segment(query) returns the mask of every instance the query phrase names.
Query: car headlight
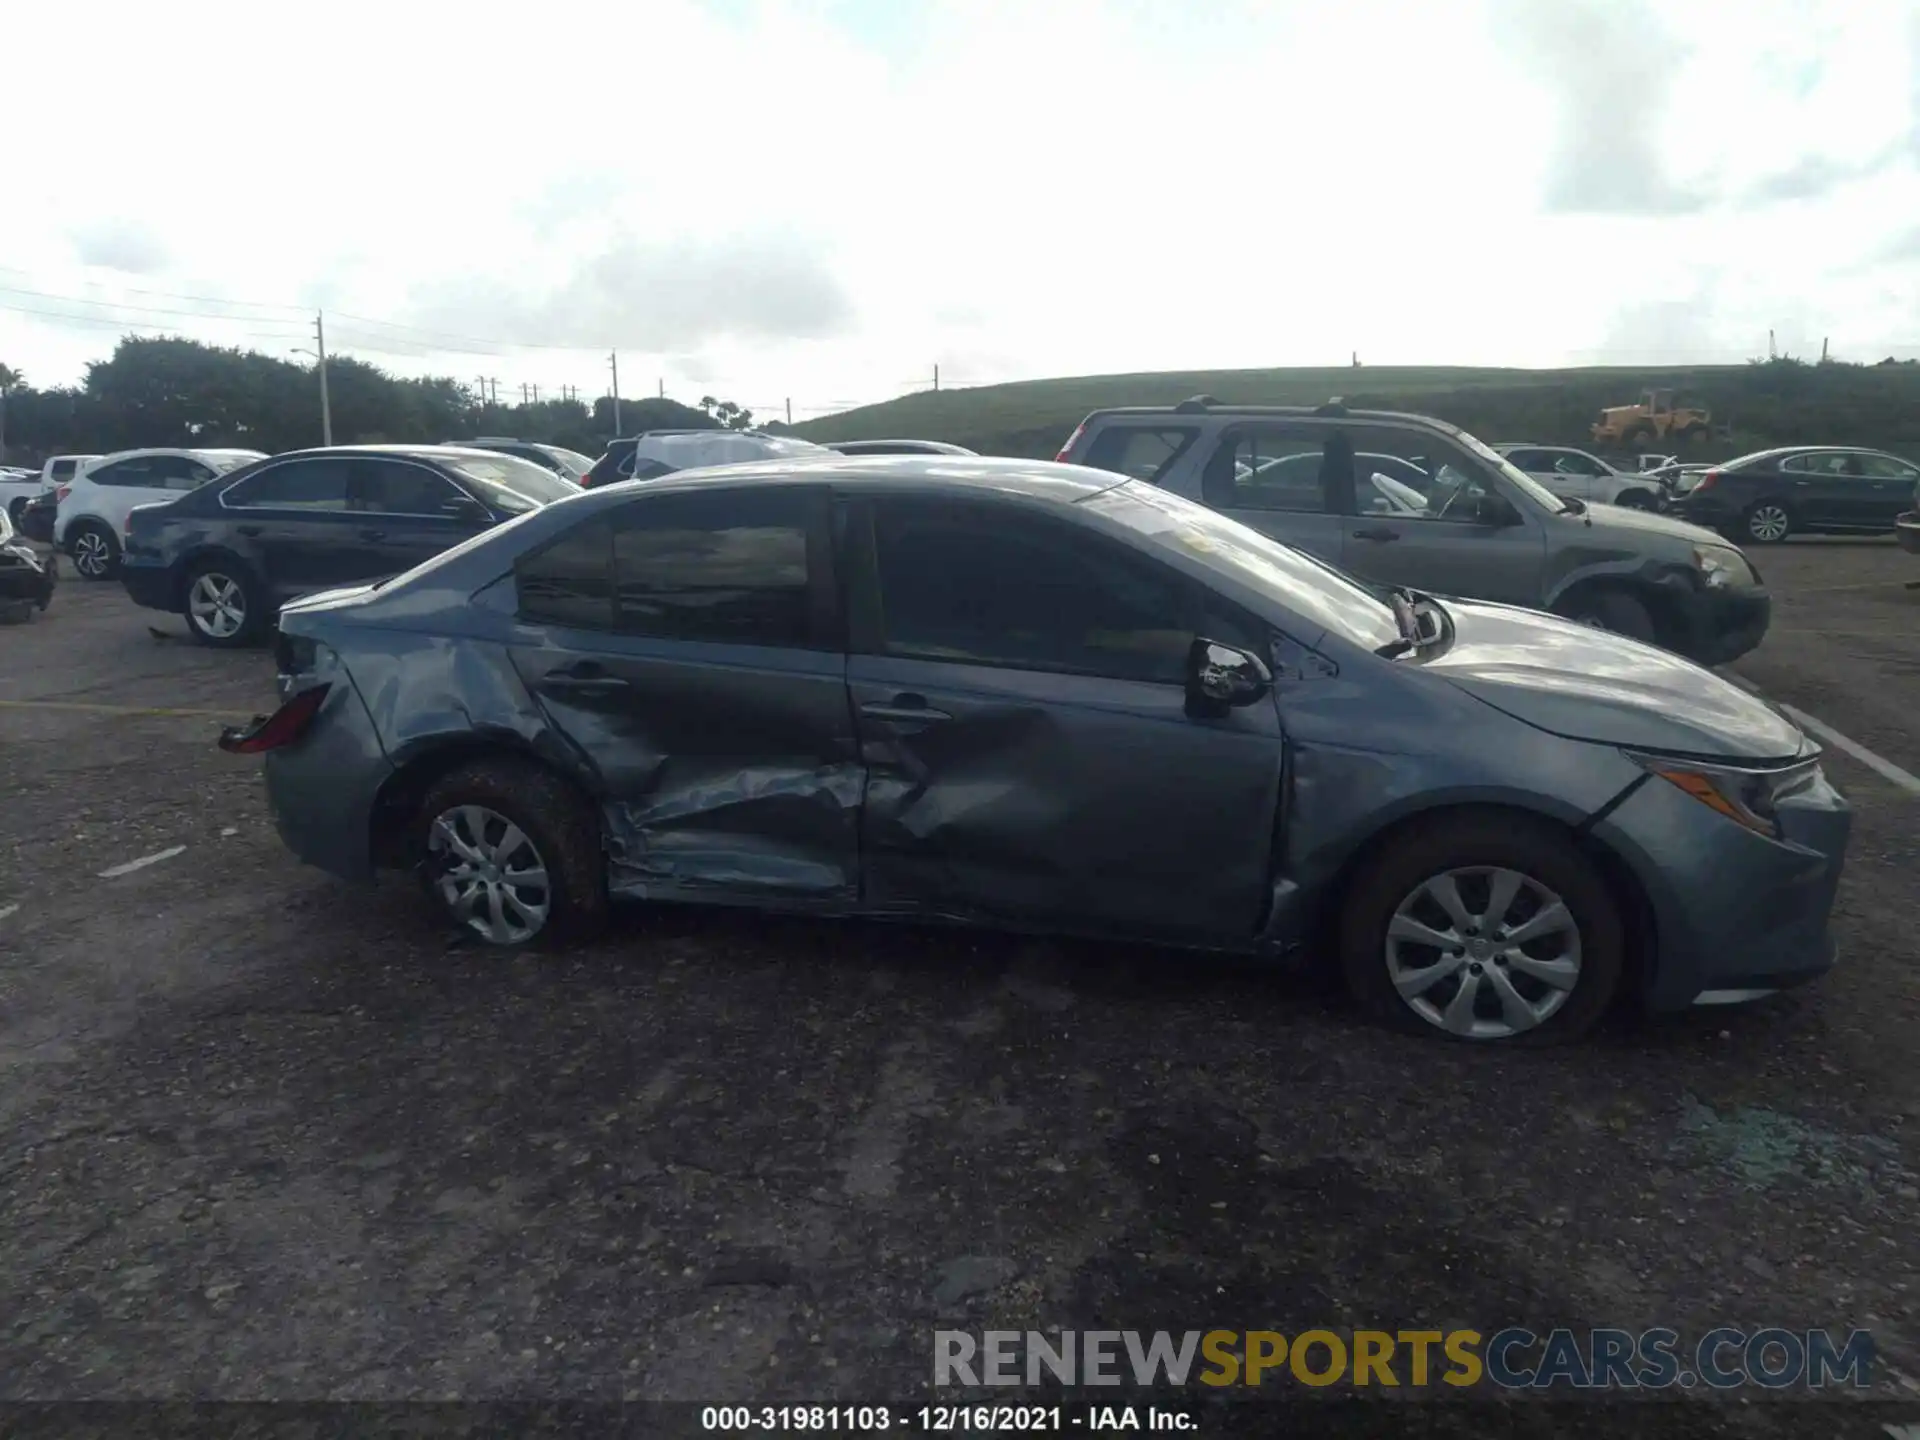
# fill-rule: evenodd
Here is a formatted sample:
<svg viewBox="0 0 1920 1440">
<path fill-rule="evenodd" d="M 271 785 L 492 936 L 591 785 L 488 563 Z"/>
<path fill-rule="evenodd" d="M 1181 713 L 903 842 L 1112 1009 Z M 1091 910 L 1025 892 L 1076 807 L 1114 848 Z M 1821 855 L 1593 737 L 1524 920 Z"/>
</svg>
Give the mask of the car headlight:
<svg viewBox="0 0 1920 1440">
<path fill-rule="evenodd" d="M 1783 800 L 1817 783 L 1821 773 L 1817 758 L 1804 759 L 1787 766 L 1761 769 L 1707 764 L 1629 752 L 1629 757 L 1653 775 L 1673 785 L 1691 797 L 1742 826 L 1773 839 L 1781 838 L 1777 807 Z"/>
<path fill-rule="evenodd" d="M 1742 554 L 1732 548 L 1713 546 L 1695 546 L 1692 552 L 1693 566 L 1702 583 L 1709 588 L 1719 589 L 1753 584 L 1754 572 Z"/>
</svg>

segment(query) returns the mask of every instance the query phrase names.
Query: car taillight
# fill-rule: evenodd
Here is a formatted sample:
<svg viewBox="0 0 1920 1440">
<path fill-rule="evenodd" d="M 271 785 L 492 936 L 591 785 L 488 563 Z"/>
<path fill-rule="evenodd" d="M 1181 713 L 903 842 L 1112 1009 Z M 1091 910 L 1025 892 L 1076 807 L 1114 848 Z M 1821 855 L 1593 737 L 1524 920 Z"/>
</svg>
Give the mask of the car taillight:
<svg viewBox="0 0 1920 1440">
<path fill-rule="evenodd" d="M 1087 433 L 1087 422 L 1083 420 L 1073 428 L 1073 433 L 1067 437 L 1067 443 L 1060 447 L 1060 453 L 1053 457 L 1056 461 L 1064 460 L 1073 453 L 1073 447 L 1080 443 L 1080 437 Z"/>
<path fill-rule="evenodd" d="M 54 497 L 56 504 L 65 500 L 70 493 L 71 485 L 59 485 L 54 492 Z"/>
<path fill-rule="evenodd" d="M 290 699 L 271 715 L 257 719 L 252 725 L 244 728 L 230 727 L 222 732 L 218 742 L 221 750 L 237 754 L 261 753 L 293 743 L 302 737 L 319 711 L 332 686 L 321 684 L 301 692 Z"/>
<path fill-rule="evenodd" d="M 1722 473 L 1719 469 L 1710 469 L 1701 474 L 1693 488 L 1696 493 L 1711 488 L 1716 484 Z"/>
</svg>

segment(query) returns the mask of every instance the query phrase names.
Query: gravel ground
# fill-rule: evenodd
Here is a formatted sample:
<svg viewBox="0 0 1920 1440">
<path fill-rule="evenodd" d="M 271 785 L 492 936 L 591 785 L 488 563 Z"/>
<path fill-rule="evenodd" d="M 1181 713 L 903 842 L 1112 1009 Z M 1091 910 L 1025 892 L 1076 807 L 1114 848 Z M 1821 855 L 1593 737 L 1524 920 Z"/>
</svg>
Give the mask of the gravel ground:
<svg viewBox="0 0 1920 1440">
<path fill-rule="evenodd" d="M 1920 1091 L 1915 799 L 1843 753 L 1830 766 L 1859 811 L 1838 923 L 1843 965 L 1818 987 L 1746 1011 L 1612 1024 L 1588 1044 L 1548 1054 L 1487 1053 L 1366 1028 L 1320 983 L 1190 958 L 952 932 L 693 912 L 627 913 L 602 944 L 556 958 L 501 961 L 445 941 L 405 882 L 355 892 L 290 861 L 265 820 L 256 764 L 213 748 L 218 720 L 271 706 L 268 661 L 193 647 L 178 625 L 68 576 L 50 613 L 0 635 L 0 1399 L 897 1401 L 929 1395 L 933 1330 L 1623 1327 L 1868 1328 L 1877 1341 L 1876 1406 L 1671 1404 L 1707 1429 L 1807 1421 L 1920 1420 Z M 1738 671 L 1894 763 L 1920 773 L 1919 564 L 1886 543 L 1794 543 L 1758 556 L 1779 600 L 1773 635 Z M 178 845 L 180 854 L 112 879 L 98 872 Z M 1492 1433 L 1485 1411 L 1453 1408 L 1461 1433 Z"/>
</svg>

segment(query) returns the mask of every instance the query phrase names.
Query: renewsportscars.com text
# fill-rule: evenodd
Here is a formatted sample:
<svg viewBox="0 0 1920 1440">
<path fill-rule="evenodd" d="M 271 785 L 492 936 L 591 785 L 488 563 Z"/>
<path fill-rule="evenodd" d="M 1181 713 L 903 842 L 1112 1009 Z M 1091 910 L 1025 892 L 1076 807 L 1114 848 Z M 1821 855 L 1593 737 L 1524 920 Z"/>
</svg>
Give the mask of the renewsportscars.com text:
<svg viewBox="0 0 1920 1440">
<path fill-rule="evenodd" d="M 1590 1390 L 1868 1387 L 1874 1346 L 1867 1331 L 1717 1328 L 1688 1341 L 1673 1329 L 1555 1329 L 1543 1335 L 1515 1326 L 1486 1335 L 1477 1330 L 1306 1330 L 1290 1335 L 1272 1331 L 1185 1331 L 935 1332 L 934 1384 L 941 1386 L 1170 1386 L 1348 1385 L 1362 1387 L 1496 1386 L 1503 1389 Z"/>
</svg>

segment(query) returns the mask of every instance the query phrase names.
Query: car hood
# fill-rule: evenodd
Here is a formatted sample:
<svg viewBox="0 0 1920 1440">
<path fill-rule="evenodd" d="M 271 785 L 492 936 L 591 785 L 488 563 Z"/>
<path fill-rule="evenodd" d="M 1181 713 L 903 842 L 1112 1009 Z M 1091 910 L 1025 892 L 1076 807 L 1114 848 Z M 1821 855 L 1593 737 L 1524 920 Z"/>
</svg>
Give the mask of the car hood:
<svg viewBox="0 0 1920 1440">
<path fill-rule="evenodd" d="M 1444 602 L 1456 628 L 1452 644 L 1422 663 L 1422 669 L 1442 676 L 1490 706 L 1535 727 L 1568 738 L 1654 752 L 1743 761 L 1788 760 L 1812 750 L 1803 732 L 1770 706 L 1711 671 L 1666 651 L 1540 612 L 1450 599 Z"/>
<path fill-rule="evenodd" d="M 1632 532 L 1636 537 L 1651 534 L 1670 536 L 1676 541 L 1692 545 L 1712 545 L 1723 549 L 1728 543 L 1722 536 L 1703 527 L 1658 512 L 1590 502 L 1585 515 L 1565 514 L 1557 517 L 1564 522 L 1583 525 L 1590 518 L 1593 530 L 1621 533 Z M 1626 477 L 1639 481 L 1644 477 Z"/>
</svg>

